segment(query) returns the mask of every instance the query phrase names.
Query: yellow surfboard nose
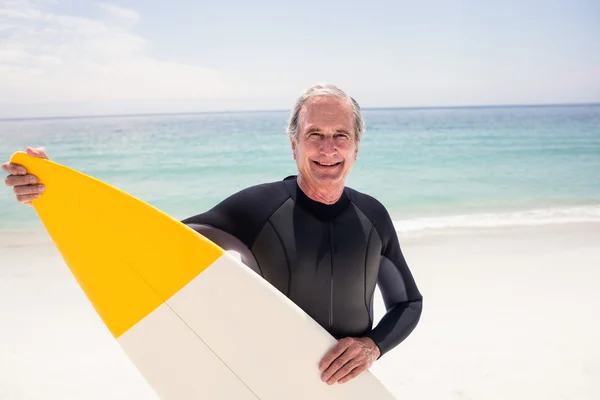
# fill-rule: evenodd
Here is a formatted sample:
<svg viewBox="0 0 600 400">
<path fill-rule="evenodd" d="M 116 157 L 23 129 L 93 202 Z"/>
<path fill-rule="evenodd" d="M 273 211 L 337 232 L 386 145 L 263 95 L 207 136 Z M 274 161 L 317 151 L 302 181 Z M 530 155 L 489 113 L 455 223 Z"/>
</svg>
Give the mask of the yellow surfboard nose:
<svg viewBox="0 0 600 400">
<path fill-rule="evenodd" d="M 28 172 L 34 174 L 46 188 L 40 197 L 32 202 L 41 220 L 72 273 L 97 312 L 116 339 L 177 292 L 223 254 L 223 250 L 191 229 L 181 229 L 182 223 L 172 218 L 165 218 L 164 212 L 149 206 L 139 208 L 141 201 L 130 195 L 105 183 L 57 163 L 18 152 L 13 155 L 11 162 L 25 166 Z M 160 252 L 146 252 L 142 249 L 164 249 Z M 97 251 L 99 242 L 103 244 L 105 251 Z M 196 260 L 193 264 L 188 263 L 190 259 Z M 107 222 L 118 220 L 118 224 Z"/>
</svg>

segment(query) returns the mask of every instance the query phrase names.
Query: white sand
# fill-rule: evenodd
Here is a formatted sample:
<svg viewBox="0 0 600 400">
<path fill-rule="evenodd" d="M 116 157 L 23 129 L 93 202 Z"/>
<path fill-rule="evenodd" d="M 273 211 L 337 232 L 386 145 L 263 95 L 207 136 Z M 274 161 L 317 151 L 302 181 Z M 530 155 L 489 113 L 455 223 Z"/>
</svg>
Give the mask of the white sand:
<svg viewBox="0 0 600 400">
<path fill-rule="evenodd" d="M 372 371 L 389 386 L 399 399 L 546 399 L 600 399 L 600 393 L 600 258 L 600 223 L 505 228 L 490 230 L 446 231 L 439 235 L 401 238 L 403 249 L 425 298 L 425 308 L 421 322 L 409 339 L 377 362 Z M 10 236 L 0 236 L 0 399 L 156 399 L 155 395 L 130 363 L 97 317 L 54 249 L 43 234 L 32 237 L 21 234 Z M 377 318 L 382 315 L 382 302 L 377 298 Z"/>
</svg>

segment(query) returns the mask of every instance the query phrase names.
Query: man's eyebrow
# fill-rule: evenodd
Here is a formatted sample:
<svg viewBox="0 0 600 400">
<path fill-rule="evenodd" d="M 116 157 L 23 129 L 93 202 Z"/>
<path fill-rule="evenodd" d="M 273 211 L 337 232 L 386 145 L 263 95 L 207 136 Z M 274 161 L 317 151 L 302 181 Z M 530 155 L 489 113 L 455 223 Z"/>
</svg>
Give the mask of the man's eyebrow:
<svg viewBox="0 0 600 400">
<path fill-rule="evenodd" d="M 322 131 L 317 127 L 310 127 L 306 132 L 307 133 L 318 132 Z"/>
<path fill-rule="evenodd" d="M 319 133 L 323 131 L 318 127 L 308 127 L 310 128 L 305 131 L 305 134 L 315 133 Z M 349 135 L 351 134 L 345 129 L 343 128 L 338 128 L 337 130 L 336 128 L 336 133 L 341 133 Z"/>
</svg>

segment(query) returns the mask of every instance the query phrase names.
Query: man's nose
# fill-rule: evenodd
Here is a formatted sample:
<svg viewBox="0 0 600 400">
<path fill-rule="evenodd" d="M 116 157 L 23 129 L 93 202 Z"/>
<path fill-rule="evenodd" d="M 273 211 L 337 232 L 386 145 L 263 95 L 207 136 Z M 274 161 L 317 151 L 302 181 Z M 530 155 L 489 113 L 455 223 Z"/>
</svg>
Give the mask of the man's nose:
<svg viewBox="0 0 600 400">
<path fill-rule="evenodd" d="M 326 156 L 333 156 L 336 152 L 336 148 L 334 138 L 330 136 L 326 136 L 322 141 L 321 146 L 321 153 L 322 153 Z"/>
</svg>

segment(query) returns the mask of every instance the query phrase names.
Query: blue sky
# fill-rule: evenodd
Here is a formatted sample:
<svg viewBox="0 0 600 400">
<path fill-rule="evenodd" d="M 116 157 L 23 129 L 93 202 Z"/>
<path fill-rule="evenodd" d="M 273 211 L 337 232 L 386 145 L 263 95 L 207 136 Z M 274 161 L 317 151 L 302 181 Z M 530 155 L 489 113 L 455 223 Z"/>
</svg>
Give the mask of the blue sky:
<svg viewBox="0 0 600 400">
<path fill-rule="evenodd" d="M 288 109 L 303 88 L 315 82 L 334 82 L 356 98 L 363 107 L 393 107 L 600 102 L 600 1 L 433 1 L 259 1 L 124 0 L 111 2 L 4 0 L 0 2 L 0 117 L 20 116 L 259 109 Z"/>
</svg>

